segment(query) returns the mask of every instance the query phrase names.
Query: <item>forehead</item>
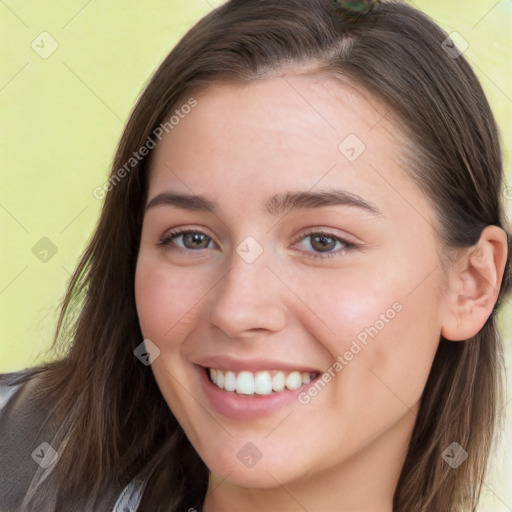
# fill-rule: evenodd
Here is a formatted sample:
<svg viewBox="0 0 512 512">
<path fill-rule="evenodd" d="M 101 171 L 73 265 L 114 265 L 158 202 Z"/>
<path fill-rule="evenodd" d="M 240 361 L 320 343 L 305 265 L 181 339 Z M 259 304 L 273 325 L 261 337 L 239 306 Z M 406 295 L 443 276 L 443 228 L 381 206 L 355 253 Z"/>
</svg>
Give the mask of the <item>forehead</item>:
<svg viewBox="0 0 512 512">
<path fill-rule="evenodd" d="M 238 199 L 238 206 L 248 208 L 254 199 L 260 206 L 262 196 L 270 196 L 280 190 L 308 190 L 314 188 L 340 187 L 366 198 L 372 203 L 389 202 L 393 193 L 422 195 L 403 170 L 399 129 L 385 116 L 389 109 L 372 96 L 333 78 L 311 75 L 282 74 L 242 84 L 220 83 L 190 94 L 198 104 L 166 134 L 155 150 L 150 177 L 150 194 L 164 191 L 166 187 L 184 193 L 204 194 L 234 202 Z M 181 102 L 186 103 L 190 97 L 185 97 Z"/>
<path fill-rule="evenodd" d="M 179 111 L 193 97 L 198 104 L 192 109 L 186 108 L 187 113 L 173 119 L 173 123 L 155 151 L 157 158 L 172 157 L 176 165 L 186 157 L 188 164 L 207 154 L 211 160 L 220 155 L 224 162 L 226 158 L 244 160 L 243 154 L 249 154 L 268 164 L 269 156 L 275 161 L 283 156 L 291 160 L 295 156 L 305 158 L 319 153 L 337 160 L 341 156 L 339 144 L 347 138 L 352 141 L 360 140 L 358 151 L 369 149 L 377 151 L 376 142 L 383 138 L 388 138 L 383 149 L 393 148 L 393 136 L 385 117 L 386 109 L 369 95 L 360 93 L 354 88 L 330 77 L 304 74 L 285 73 L 245 83 L 216 83 L 183 96 L 173 108 Z M 266 149 L 255 155 L 262 146 Z"/>
<path fill-rule="evenodd" d="M 263 139 L 265 135 L 279 135 L 279 141 L 288 141 L 293 147 L 294 134 L 302 134 L 307 129 L 315 129 L 310 132 L 311 139 L 317 144 L 323 139 L 329 145 L 348 133 L 358 133 L 362 137 L 379 124 L 381 125 L 376 136 L 381 137 L 387 135 L 391 140 L 396 129 L 386 118 L 389 109 L 376 98 L 365 91 L 344 81 L 322 74 L 298 73 L 289 72 L 243 83 L 216 83 L 192 93 L 198 104 L 186 125 L 194 124 L 194 128 L 200 128 L 197 124 L 210 131 L 205 140 L 213 136 L 218 139 L 236 125 L 236 130 L 253 129 L 252 141 Z M 186 102 L 188 97 L 183 97 L 178 106 Z M 271 140 L 264 141 L 271 145 Z"/>
</svg>

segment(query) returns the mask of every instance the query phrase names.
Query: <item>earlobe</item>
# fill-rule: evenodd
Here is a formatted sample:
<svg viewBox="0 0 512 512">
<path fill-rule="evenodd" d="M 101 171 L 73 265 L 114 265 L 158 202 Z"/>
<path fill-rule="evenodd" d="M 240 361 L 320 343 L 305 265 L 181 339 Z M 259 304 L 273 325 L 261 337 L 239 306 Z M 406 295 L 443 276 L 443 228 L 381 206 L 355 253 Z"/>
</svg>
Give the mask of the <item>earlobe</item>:
<svg viewBox="0 0 512 512">
<path fill-rule="evenodd" d="M 469 339 L 478 333 L 484 325 L 492 312 L 498 296 L 506 263 L 508 249 L 507 236 L 504 230 L 496 226 L 492 225 L 486 227 L 482 232 L 478 243 L 465 251 L 449 272 L 447 292 L 441 333 L 445 339 L 453 341 L 461 341 Z"/>
</svg>

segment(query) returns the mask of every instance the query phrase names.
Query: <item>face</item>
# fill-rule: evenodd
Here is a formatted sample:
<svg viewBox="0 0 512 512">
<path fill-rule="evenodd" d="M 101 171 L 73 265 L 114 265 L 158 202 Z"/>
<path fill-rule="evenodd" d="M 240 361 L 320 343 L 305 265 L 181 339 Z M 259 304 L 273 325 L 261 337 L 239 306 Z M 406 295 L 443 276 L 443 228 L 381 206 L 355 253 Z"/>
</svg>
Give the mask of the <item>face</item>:
<svg viewBox="0 0 512 512">
<path fill-rule="evenodd" d="M 284 77 L 270 77 L 244 85 L 215 85 L 193 96 L 198 103 L 163 139 L 154 152 L 136 276 L 136 301 L 142 334 L 161 350 L 151 367 L 162 394 L 193 445 L 212 473 L 236 486 L 263 488 L 317 481 L 339 475 L 364 459 L 368 465 L 399 466 L 415 419 L 416 410 L 439 340 L 443 299 L 439 244 L 434 231 L 434 213 L 423 193 L 410 181 L 401 165 L 397 130 L 384 118 L 386 108 L 331 79 L 291 74 Z"/>
</svg>

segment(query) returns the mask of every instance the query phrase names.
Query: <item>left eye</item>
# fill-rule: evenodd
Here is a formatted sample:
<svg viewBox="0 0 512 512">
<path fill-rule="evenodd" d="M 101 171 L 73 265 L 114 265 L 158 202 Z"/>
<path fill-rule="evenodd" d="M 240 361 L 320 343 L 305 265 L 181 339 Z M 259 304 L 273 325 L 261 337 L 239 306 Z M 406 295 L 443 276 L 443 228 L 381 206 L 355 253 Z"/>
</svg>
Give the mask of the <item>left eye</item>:
<svg viewBox="0 0 512 512">
<path fill-rule="evenodd" d="M 339 252 L 341 250 L 353 247 L 353 244 L 327 233 L 320 233 L 310 233 L 303 236 L 300 240 L 300 245 L 306 250 L 312 249 L 314 252 L 321 253 Z"/>
<path fill-rule="evenodd" d="M 332 236 L 321 233 L 313 233 L 305 236 L 302 240 L 303 242 L 309 239 L 309 246 L 314 250 L 318 252 L 328 252 L 333 250 L 336 246 L 336 244 L 343 244 L 339 239 Z"/>
</svg>

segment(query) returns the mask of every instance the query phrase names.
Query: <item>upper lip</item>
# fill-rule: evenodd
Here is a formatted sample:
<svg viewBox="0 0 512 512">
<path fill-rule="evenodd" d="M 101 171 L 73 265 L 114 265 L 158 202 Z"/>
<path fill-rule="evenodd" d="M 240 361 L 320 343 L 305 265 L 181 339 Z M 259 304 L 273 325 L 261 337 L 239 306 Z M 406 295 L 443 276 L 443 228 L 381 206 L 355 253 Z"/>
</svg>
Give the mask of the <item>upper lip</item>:
<svg viewBox="0 0 512 512">
<path fill-rule="evenodd" d="M 299 362 L 295 363 L 288 361 L 280 361 L 272 359 L 255 358 L 247 359 L 238 359 L 226 356 L 218 355 L 217 356 L 205 357 L 195 361 L 195 364 L 202 367 L 222 370 L 226 371 L 230 370 L 235 372 L 246 371 L 255 372 L 267 370 L 281 370 L 287 372 L 296 371 L 314 373 L 320 373 L 320 370 Z"/>
</svg>

